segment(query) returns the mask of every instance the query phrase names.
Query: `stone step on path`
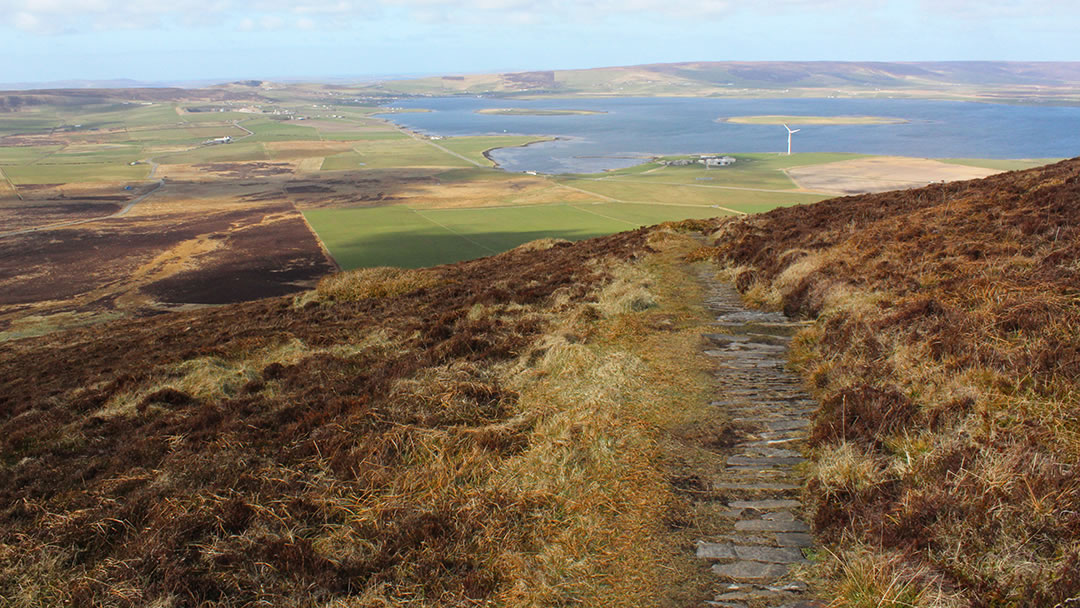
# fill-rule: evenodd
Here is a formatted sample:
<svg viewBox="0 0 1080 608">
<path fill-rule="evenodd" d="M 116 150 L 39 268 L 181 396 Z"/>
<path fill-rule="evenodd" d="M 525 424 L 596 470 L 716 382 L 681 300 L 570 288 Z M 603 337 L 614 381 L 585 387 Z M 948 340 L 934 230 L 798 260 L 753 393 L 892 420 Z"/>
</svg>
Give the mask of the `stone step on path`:
<svg viewBox="0 0 1080 608">
<path fill-rule="evenodd" d="M 725 462 L 711 488 L 725 492 L 727 509 L 718 514 L 727 534 L 697 541 L 695 556 L 704 561 L 717 577 L 715 597 L 704 605 L 716 608 L 811 608 L 825 605 L 808 596 L 808 585 L 793 578 L 791 566 L 806 563 L 804 550 L 815 545 L 808 526 L 802 519 L 798 492 L 804 483 L 797 467 L 805 461 L 800 450 L 817 404 L 803 391 L 800 379 L 786 369 L 786 358 L 792 335 L 803 323 L 791 321 L 781 313 L 748 310 L 733 287 L 705 275 L 701 276 L 709 291 L 705 304 L 717 317 L 704 336 L 707 346 L 704 352 L 715 361 L 716 398 L 710 405 L 725 410 L 735 424 L 739 440 L 724 452 Z"/>
</svg>

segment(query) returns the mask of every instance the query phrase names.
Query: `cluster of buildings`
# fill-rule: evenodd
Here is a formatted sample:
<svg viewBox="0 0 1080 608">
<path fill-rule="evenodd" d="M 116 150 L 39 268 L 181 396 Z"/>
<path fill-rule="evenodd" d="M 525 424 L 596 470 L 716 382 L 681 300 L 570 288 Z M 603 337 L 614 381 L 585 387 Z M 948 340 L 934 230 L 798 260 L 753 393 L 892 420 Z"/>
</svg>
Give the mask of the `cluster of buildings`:
<svg viewBox="0 0 1080 608">
<path fill-rule="evenodd" d="M 705 155 L 701 155 L 696 159 L 678 159 L 669 161 L 665 161 L 664 165 L 673 166 L 687 166 L 695 164 L 703 164 L 706 168 L 721 167 L 732 165 L 736 162 L 736 158 L 731 156 Z"/>
</svg>

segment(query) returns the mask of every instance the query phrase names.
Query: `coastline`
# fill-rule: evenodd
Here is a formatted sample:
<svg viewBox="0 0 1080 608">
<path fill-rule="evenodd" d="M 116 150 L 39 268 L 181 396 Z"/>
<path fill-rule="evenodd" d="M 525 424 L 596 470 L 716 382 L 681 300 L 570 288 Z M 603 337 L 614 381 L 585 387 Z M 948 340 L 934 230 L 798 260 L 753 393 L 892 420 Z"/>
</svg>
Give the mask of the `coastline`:
<svg viewBox="0 0 1080 608">
<path fill-rule="evenodd" d="M 558 136 L 537 136 L 544 138 L 514 146 L 497 146 L 487 149 L 482 152 L 483 157 L 492 163 L 493 168 L 506 171 L 490 154 L 491 152 L 506 148 L 525 148 L 537 144 L 558 141 L 564 141 L 570 138 Z"/>
</svg>

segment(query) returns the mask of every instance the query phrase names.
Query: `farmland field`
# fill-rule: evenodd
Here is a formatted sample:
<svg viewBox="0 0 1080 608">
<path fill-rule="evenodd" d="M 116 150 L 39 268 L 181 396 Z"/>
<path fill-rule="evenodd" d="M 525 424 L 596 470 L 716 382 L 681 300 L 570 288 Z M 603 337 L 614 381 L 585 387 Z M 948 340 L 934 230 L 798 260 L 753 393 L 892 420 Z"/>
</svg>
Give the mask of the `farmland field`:
<svg viewBox="0 0 1080 608">
<path fill-rule="evenodd" d="M 110 181 L 136 181 L 145 179 L 149 170 L 147 165 L 130 165 L 125 162 L 100 163 L 96 162 L 60 162 L 56 163 L 4 167 L 4 172 L 15 186 L 57 183 Z"/>
<path fill-rule="evenodd" d="M 647 204 L 593 203 L 462 209 L 413 209 L 402 206 L 344 209 L 321 209 L 305 211 L 305 216 L 342 268 L 377 266 L 421 267 L 465 260 L 497 253 L 539 238 L 585 239 L 671 220 L 713 217 L 726 214 L 708 207 Z"/>
<path fill-rule="evenodd" d="M 837 194 L 836 172 L 862 171 L 852 188 L 879 187 L 874 176 L 907 167 L 912 183 L 926 177 L 919 168 L 934 165 L 936 173 L 958 179 L 982 169 L 1002 170 L 1030 166 L 1041 162 L 961 159 L 932 163 L 849 154 L 735 154 L 733 166 L 706 169 L 695 155 L 642 158 L 639 165 L 603 173 L 550 175 L 499 170 L 484 152 L 551 140 L 547 135 L 491 135 L 423 136 L 373 115 L 386 113 L 385 101 L 342 99 L 300 86 L 277 91 L 272 101 L 261 95 L 224 102 L 217 91 L 162 101 L 131 100 L 121 91 L 87 102 L 69 100 L 0 115 L 0 231 L 6 264 L 0 271 L 0 340 L 99 320 L 249 299 L 304 289 L 334 268 L 327 252 L 344 268 L 385 265 L 416 267 L 449 263 L 490 255 L 545 236 L 575 241 L 666 221 L 758 212 L 817 201 Z M 234 139 L 228 145 L 203 145 L 206 140 L 229 135 Z M 122 216 L 112 216 L 135 200 Z"/>
<path fill-rule="evenodd" d="M 437 143 L 452 151 L 472 159 L 486 167 L 495 164 L 484 156 L 484 152 L 495 148 L 523 146 L 532 143 L 551 140 L 547 137 L 523 136 L 482 136 L 470 137 L 466 136 L 449 138 L 438 141 Z"/>
<path fill-rule="evenodd" d="M 640 202 L 714 206 L 737 212 L 754 213 L 782 206 L 815 202 L 829 197 L 831 193 L 809 192 L 801 189 L 782 171 L 788 168 L 862 158 L 853 154 L 812 153 L 787 156 L 771 154 L 736 154 L 736 164 L 727 167 L 707 169 L 702 165 L 666 166 L 660 161 L 596 175 L 580 175 L 558 178 L 560 183 L 619 202 Z M 692 160 L 697 157 L 666 157 L 665 162 Z"/>
<path fill-rule="evenodd" d="M 426 143 L 409 138 L 401 139 L 364 140 L 353 142 L 352 151 L 334 156 L 329 156 L 323 164 L 323 170 L 328 171 L 365 168 L 428 167 L 468 167 L 470 163 Z"/>
</svg>

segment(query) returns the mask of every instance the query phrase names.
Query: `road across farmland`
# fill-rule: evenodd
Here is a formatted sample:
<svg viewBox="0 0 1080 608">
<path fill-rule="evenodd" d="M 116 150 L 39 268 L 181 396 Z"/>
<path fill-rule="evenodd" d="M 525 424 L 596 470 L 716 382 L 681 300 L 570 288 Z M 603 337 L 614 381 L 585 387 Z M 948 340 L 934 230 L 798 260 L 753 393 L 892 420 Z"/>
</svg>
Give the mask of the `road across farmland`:
<svg viewBox="0 0 1080 608">
<path fill-rule="evenodd" d="M 15 185 L 4 173 L 2 168 L 0 168 L 0 180 L 6 181 L 11 189 L 20 200 L 24 200 L 21 194 L 18 190 Z"/>
<path fill-rule="evenodd" d="M 463 155 L 448 149 L 447 148 L 404 128 L 397 127 L 399 131 L 403 132 L 415 140 L 426 143 L 448 154 L 466 161 L 478 167 L 484 168 L 484 165 Z"/>
</svg>

